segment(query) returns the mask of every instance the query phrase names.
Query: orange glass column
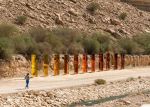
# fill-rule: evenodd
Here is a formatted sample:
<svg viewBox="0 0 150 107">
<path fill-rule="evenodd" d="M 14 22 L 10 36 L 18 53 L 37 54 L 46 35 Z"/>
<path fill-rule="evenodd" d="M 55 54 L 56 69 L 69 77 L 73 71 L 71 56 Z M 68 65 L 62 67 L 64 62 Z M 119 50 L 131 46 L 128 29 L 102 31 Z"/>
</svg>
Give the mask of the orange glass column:
<svg viewBox="0 0 150 107">
<path fill-rule="evenodd" d="M 95 54 L 92 54 L 91 57 L 91 71 L 94 72 L 95 72 Z"/>
<path fill-rule="evenodd" d="M 104 62 L 103 61 L 103 53 L 99 53 L 99 70 L 102 71 L 103 71 Z"/>
<path fill-rule="evenodd" d="M 110 68 L 110 53 L 108 51 L 106 54 L 106 70 L 109 70 Z"/>
<path fill-rule="evenodd" d="M 125 54 L 121 54 L 121 69 L 124 69 L 125 65 Z"/>
<path fill-rule="evenodd" d="M 78 72 L 79 63 L 78 60 L 79 62 L 78 55 L 74 55 L 74 70 L 75 74 L 78 74 Z"/>
<path fill-rule="evenodd" d="M 60 60 L 60 56 L 59 55 L 55 55 L 54 58 L 54 76 L 59 75 L 59 68 Z"/>
<path fill-rule="evenodd" d="M 83 54 L 82 63 L 82 69 L 83 73 L 87 72 L 87 55 L 85 54 Z"/>
<path fill-rule="evenodd" d="M 116 52 L 114 55 L 114 70 L 117 70 L 118 68 L 118 54 Z"/>
<path fill-rule="evenodd" d="M 65 74 L 69 74 L 68 70 L 69 66 L 69 55 L 64 55 L 64 72 Z"/>
</svg>

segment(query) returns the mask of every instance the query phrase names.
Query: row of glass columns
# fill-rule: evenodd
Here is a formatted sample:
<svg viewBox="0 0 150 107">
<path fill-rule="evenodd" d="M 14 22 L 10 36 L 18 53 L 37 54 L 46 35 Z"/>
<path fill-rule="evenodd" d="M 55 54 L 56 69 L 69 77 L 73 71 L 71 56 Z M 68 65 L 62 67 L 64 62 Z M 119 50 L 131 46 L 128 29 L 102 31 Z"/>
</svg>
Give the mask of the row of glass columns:
<svg viewBox="0 0 150 107">
<path fill-rule="evenodd" d="M 104 54 L 105 56 L 105 70 L 109 70 L 111 66 L 110 63 L 111 55 L 108 51 L 106 54 L 100 53 L 99 54 L 98 61 L 99 71 L 103 71 L 104 69 Z M 113 55 L 113 59 L 112 59 L 114 63 L 113 67 L 115 71 L 117 68 L 118 70 L 118 66 L 120 69 L 124 69 L 125 65 L 125 55 L 123 54 L 118 55 L 117 53 Z M 54 61 L 53 68 L 54 76 L 59 75 L 60 73 L 60 55 L 58 54 L 56 55 L 54 55 Z M 32 76 L 38 76 L 37 64 L 37 60 L 36 55 L 32 55 L 31 58 L 31 66 L 32 64 L 31 70 L 32 68 L 31 72 Z M 82 72 L 84 73 L 88 72 L 88 59 L 87 54 L 84 53 L 82 56 Z M 48 55 L 45 55 L 43 59 L 43 68 L 44 76 L 48 76 L 49 63 L 48 59 L 49 59 Z M 79 73 L 79 55 L 75 55 L 72 57 L 74 57 L 73 59 L 74 73 L 77 74 Z M 64 55 L 64 74 L 69 74 L 68 65 L 69 67 L 69 55 Z M 95 58 L 96 60 L 95 54 L 91 54 L 93 55 L 90 55 L 91 72 L 95 72 L 96 68 L 95 66 L 96 64 Z M 118 64 L 118 59 L 120 58 L 120 62 Z M 119 55 L 120 57 L 118 57 Z M 120 68 L 119 66 L 120 64 Z"/>
</svg>

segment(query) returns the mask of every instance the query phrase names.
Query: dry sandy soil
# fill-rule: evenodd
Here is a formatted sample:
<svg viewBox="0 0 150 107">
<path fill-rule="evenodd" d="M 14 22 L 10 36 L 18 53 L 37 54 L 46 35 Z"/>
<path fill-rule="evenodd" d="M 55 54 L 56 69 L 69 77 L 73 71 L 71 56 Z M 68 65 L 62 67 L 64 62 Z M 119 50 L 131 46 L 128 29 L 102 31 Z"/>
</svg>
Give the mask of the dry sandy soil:
<svg viewBox="0 0 150 107">
<path fill-rule="evenodd" d="M 146 68 L 139 68 L 122 70 L 103 72 L 89 73 L 85 74 L 73 75 L 53 77 L 49 77 L 45 78 L 42 77 L 31 79 L 31 88 L 32 89 L 28 90 L 23 89 L 24 83 L 23 85 L 24 80 L 20 80 L 19 78 L 11 79 L 5 79 L 0 81 L 0 93 L 1 91 L 0 98 L 0 107 L 90 107 L 139 107 L 143 104 L 148 103 L 150 103 L 150 72 L 149 74 L 150 68 L 148 67 Z M 106 84 L 102 85 L 96 85 L 94 84 L 94 80 L 100 78 L 104 78 L 107 82 Z M 22 89 L 18 88 L 22 87 Z M 147 76 L 149 77 L 144 77 Z M 137 78 L 132 78 L 135 77 Z"/>
</svg>

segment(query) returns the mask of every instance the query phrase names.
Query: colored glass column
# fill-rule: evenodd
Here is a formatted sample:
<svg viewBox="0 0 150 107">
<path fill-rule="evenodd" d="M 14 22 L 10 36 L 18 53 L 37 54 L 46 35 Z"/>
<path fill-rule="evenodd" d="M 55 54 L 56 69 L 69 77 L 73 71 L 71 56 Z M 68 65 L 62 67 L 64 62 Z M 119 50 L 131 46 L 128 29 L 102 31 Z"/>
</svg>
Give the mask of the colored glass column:
<svg viewBox="0 0 150 107">
<path fill-rule="evenodd" d="M 43 63 L 44 61 L 43 66 L 44 70 L 43 68 L 44 76 L 48 76 L 48 65 L 49 67 L 48 55 L 44 55 L 44 58 L 43 61 L 44 59 Z"/>
<path fill-rule="evenodd" d="M 64 72 L 65 74 L 69 74 L 68 70 L 69 66 L 69 55 L 64 55 Z"/>
<path fill-rule="evenodd" d="M 74 55 L 74 70 L 75 74 L 78 74 L 78 70 L 79 62 L 78 55 Z"/>
<path fill-rule="evenodd" d="M 110 53 L 108 51 L 106 54 L 106 70 L 109 70 L 110 68 Z"/>
<path fill-rule="evenodd" d="M 95 54 L 92 54 L 91 57 L 91 71 L 94 72 L 95 72 Z"/>
<path fill-rule="evenodd" d="M 38 76 L 37 67 L 37 62 L 36 55 L 34 54 L 32 55 L 31 56 L 31 74 L 33 77 L 37 77 Z"/>
<path fill-rule="evenodd" d="M 121 69 L 124 69 L 125 65 L 125 54 L 121 54 Z"/>
<path fill-rule="evenodd" d="M 83 73 L 87 72 L 87 55 L 85 54 L 83 54 L 82 63 L 82 69 Z"/>
<path fill-rule="evenodd" d="M 104 62 L 103 61 L 103 53 L 99 53 L 99 70 L 102 71 L 103 71 Z"/>
<path fill-rule="evenodd" d="M 116 52 L 114 55 L 114 69 L 117 70 L 118 68 L 118 54 Z"/>
<path fill-rule="evenodd" d="M 60 56 L 59 55 L 55 55 L 54 58 L 54 76 L 59 75 L 59 68 L 60 60 Z"/>
</svg>

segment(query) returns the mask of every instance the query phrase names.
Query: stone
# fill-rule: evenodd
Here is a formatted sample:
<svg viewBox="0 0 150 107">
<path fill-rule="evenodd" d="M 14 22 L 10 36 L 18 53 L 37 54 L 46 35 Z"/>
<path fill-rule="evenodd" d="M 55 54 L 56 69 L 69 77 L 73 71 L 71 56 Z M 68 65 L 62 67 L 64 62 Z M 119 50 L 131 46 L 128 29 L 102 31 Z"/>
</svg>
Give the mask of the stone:
<svg viewBox="0 0 150 107">
<path fill-rule="evenodd" d="M 91 18 L 91 17 L 87 20 L 89 20 L 89 23 L 94 24 L 96 24 L 96 22 L 95 18 Z"/>
<path fill-rule="evenodd" d="M 71 2 L 76 3 L 77 3 L 77 0 L 70 0 Z"/>
<path fill-rule="evenodd" d="M 62 18 L 61 20 L 60 14 L 56 14 L 57 16 L 55 20 L 55 23 L 59 25 L 64 25 Z"/>
<path fill-rule="evenodd" d="M 117 19 L 110 19 L 111 23 L 111 24 L 116 25 L 121 25 L 121 21 Z"/>
<path fill-rule="evenodd" d="M 72 8 L 67 12 L 70 14 L 74 16 L 78 16 L 79 13 Z"/>
<path fill-rule="evenodd" d="M 120 33 L 129 35 L 131 34 L 124 29 L 120 29 L 122 28 L 118 29 L 118 30 Z"/>
<path fill-rule="evenodd" d="M 130 105 L 132 103 L 130 101 L 122 100 L 118 101 L 121 102 L 125 105 Z"/>
<path fill-rule="evenodd" d="M 102 19 L 103 23 L 111 24 L 110 23 L 110 17 L 104 17 L 106 18 Z"/>
</svg>

